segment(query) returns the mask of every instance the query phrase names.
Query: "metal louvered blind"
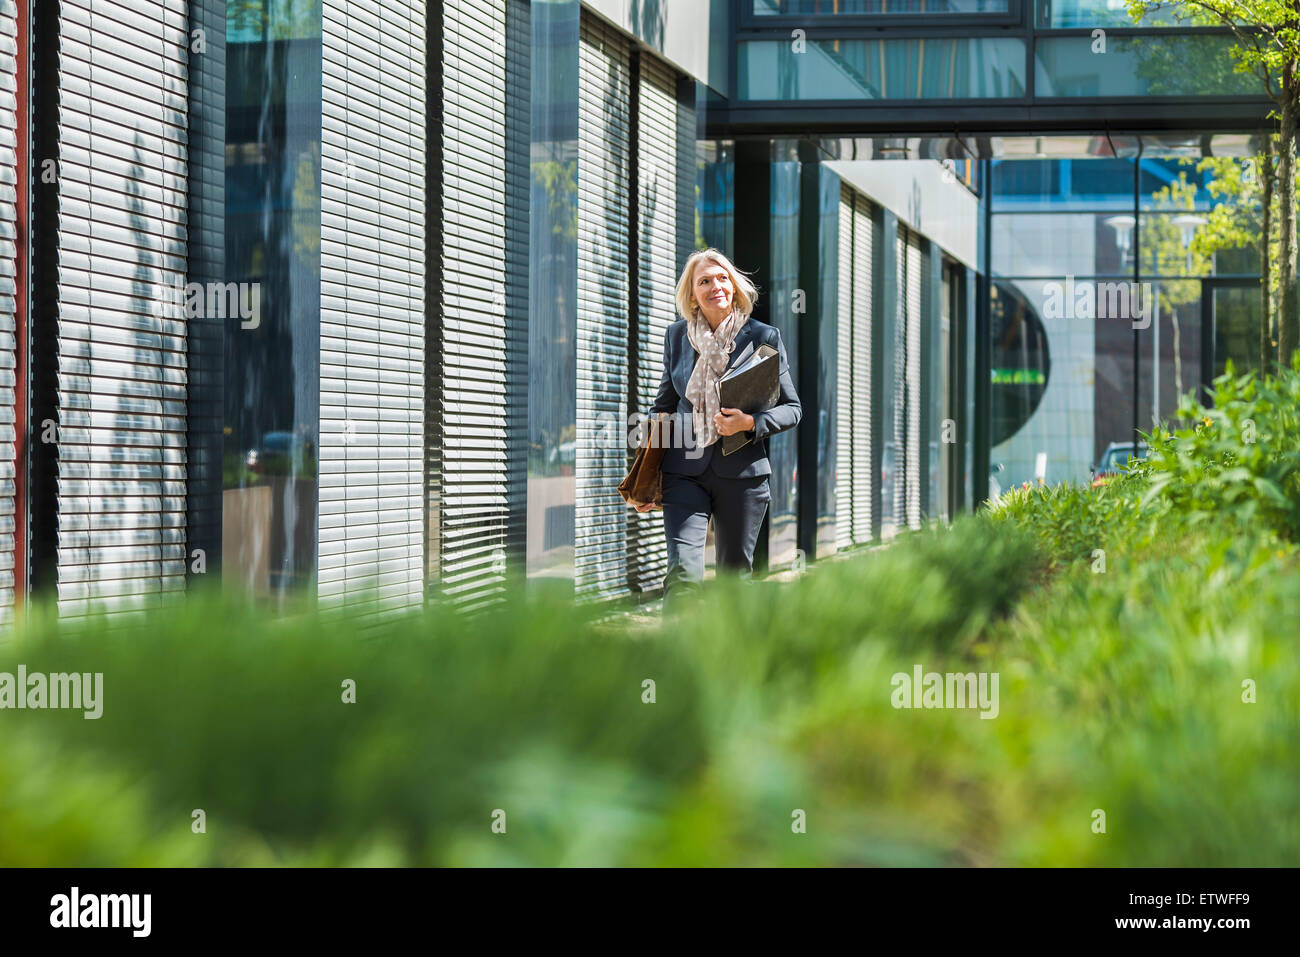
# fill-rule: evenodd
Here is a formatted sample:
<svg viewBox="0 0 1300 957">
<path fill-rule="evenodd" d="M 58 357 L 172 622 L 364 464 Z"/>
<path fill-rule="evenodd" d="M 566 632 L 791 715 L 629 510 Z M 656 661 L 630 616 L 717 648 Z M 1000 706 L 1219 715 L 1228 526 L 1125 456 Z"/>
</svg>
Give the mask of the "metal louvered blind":
<svg viewBox="0 0 1300 957">
<path fill-rule="evenodd" d="M 186 280 L 187 42 L 186 0 L 61 0 L 59 7 L 58 94 L 57 478 L 59 614 L 82 614 L 94 603 L 117 608 L 184 588 L 185 567 L 186 453 L 186 323 L 179 303 L 159 290 L 183 289 Z"/>
<path fill-rule="evenodd" d="M 907 455 L 908 450 L 907 427 L 909 419 L 908 411 L 907 362 L 908 285 L 907 276 L 908 259 L 905 227 L 899 224 L 895 238 L 896 248 L 896 281 L 897 297 L 896 320 L 893 331 L 892 393 L 893 417 L 893 453 L 894 451 L 892 517 L 895 529 L 905 527 L 907 522 L 906 495 L 908 464 Z"/>
<path fill-rule="evenodd" d="M 366 596 L 395 607 L 420 603 L 423 592 L 422 482 L 424 335 L 424 168 L 425 112 L 424 5 L 413 0 L 385 0 L 380 4 L 360 5 L 324 0 L 322 42 L 320 412 L 318 588 L 321 598 L 355 600 Z"/>
<path fill-rule="evenodd" d="M 505 72 L 506 76 L 505 189 L 505 250 L 506 374 L 506 470 L 507 518 L 505 540 L 506 572 L 516 578 L 523 576 L 526 566 L 529 407 L 528 401 L 530 252 L 531 152 L 531 120 L 532 35 L 530 0 L 506 0 Z M 494 571 L 500 572 L 500 561 Z"/>
<path fill-rule="evenodd" d="M 869 201 L 846 185 L 842 187 L 839 213 L 838 346 L 837 362 L 838 388 L 838 408 L 836 468 L 837 548 L 869 543 L 872 536 L 872 495 L 876 479 L 872 467 L 873 430 L 871 417 L 872 357 L 872 210 Z"/>
<path fill-rule="evenodd" d="M 626 469 L 626 426 L 628 307 L 629 52 L 627 42 L 613 29 L 584 11 L 580 37 L 578 136 L 577 418 L 575 536 L 575 594 L 580 598 L 602 598 L 627 592 L 625 506 L 616 489 Z"/>
<path fill-rule="evenodd" d="M 873 368 L 872 339 L 873 308 L 872 259 L 873 211 L 869 201 L 857 193 L 854 200 L 853 233 L 853 305 L 852 374 L 853 387 L 852 410 L 854 423 L 852 476 L 853 486 L 853 517 L 852 536 L 855 544 L 871 542 L 873 530 L 873 492 L 879 479 L 873 472 L 872 444 L 875 440 L 872 413 Z"/>
<path fill-rule="evenodd" d="M 836 512 L 835 541 L 837 551 L 853 545 L 854 499 L 853 445 L 855 424 L 853 365 L 854 300 L 853 296 L 854 234 L 854 192 L 842 183 L 838 213 L 837 290 L 837 340 L 836 371 L 837 377 L 836 426 L 835 497 Z"/>
<path fill-rule="evenodd" d="M 16 515 L 16 374 L 17 362 L 16 341 L 18 208 L 17 181 L 17 9 L 15 0 L 0 0 L 0 624 L 7 624 L 13 618 L 16 560 L 15 549 Z"/>
<path fill-rule="evenodd" d="M 637 228 L 638 270 L 638 303 L 636 412 L 644 412 L 653 404 L 663 367 L 664 330 L 676 319 L 674 297 L 678 259 L 678 225 L 679 189 L 678 124 L 675 73 L 666 65 L 644 54 L 641 63 L 637 120 L 638 138 Z M 661 584 L 667 569 L 667 551 L 661 512 L 639 513 L 628 509 L 628 579 L 635 590 L 649 590 Z"/>
<path fill-rule="evenodd" d="M 436 529 L 436 574 L 443 597 L 468 607 L 496 600 L 503 594 L 510 522 L 508 349 L 521 347 L 511 341 L 507 310 L 522 307 L 528 291 L 502 282 L 511 272 L 507 258 L 509 203 L 507 111 L 513 108 L 509 71 L 520 68 L 507 59 L 508 5 L 502 0 L 463 0 L 443 6 L 442 56 L 442 233 L 437 257 L 441 280 L 440 313 L 441 351 L 431 380 L 441 384 L 431 404 L 434 434 L 430 444 L 440 447 L 429 473 L 429 524 Z"/>
<path fill-rule="evenodd" d="M 926 282 L 925 256 L 918 235 L 909 231 L 907 235 L 906 299 L 907 305 L 906 346 L 907 442 L 905 479 L 906 493 L 906 523 L 909 528 L 921 527 L 921 483 L 929 478 L 922 475 L 922 327 L 925 320 Z"/>
</svg>

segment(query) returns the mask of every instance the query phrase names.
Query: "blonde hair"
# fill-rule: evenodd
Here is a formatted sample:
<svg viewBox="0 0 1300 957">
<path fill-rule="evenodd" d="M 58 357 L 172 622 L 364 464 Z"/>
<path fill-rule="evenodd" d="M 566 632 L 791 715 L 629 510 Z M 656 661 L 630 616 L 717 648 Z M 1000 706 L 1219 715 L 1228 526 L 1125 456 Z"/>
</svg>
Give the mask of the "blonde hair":
<svg viewBox="0 0 1300 957">
<path fill-rule="evenodd" d="M 725 254 L 713 247 L 693 252 L 686 261 L 676 287 L 676 304 L 678 313 L 682 318 L 691 319 L 699 314 L 699 306 L 694 297 L 694 273 L 701 264 L 708 262 L 720 266 L 727 272 L 733 286 L 733 307 L 745 317 L 751 315 L 758 296 L 757 288 L 749 278 L 733 264 Z"/>
</svg>

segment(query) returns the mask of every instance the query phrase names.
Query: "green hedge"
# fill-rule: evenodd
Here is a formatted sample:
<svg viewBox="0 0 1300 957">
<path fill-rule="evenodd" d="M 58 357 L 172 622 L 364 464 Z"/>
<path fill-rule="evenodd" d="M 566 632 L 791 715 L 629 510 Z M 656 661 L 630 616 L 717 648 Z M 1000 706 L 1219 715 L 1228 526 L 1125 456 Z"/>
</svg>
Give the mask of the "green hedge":
<svg viewBox="0 0 1300 957">
<path fill-rule="evenodd" d="M 454 864 L 1213 865 L 1293 864 L 1300 856 L 1294 813 L 1300 770 L 1300 674 L 1292 623 L 1300 618 L 1293 516 L 1256 477 L 1293 496 L 1290 371 L 1271 383 L 1221 378 L 1217 410 L 1186 430 L 1155 433 L 1151 461 L 1103 489 L 1039 488 L 1007 493 L 999 509 L 814 568 L 788 584 L 717 581 L 696 604 L 662 626 L 630 629 L 547 592 L 514 593 L 504 606 L 472 617 L 439 607 L 373 625 L 300 608 L 276 617 L 210 593 L 135 620 L 67 625 L 41 613 L 0 648 L 0 670 L 103 672 L 104 717 L 88 722 L 77 712 L 0 710 L 0 865 Z M 983 720 L 977 710 L 895 709 L 892 676 L 923 671 L 998 673 L 998 717 Z M 191 832 L 191 812 L 206 812 L 206 834 Z M 506 811 L 506 834 L 492 832 L 494 810 Z M 346 679 L 356 682 L 356 703 L 342 701 Z M 1094 811 L 1106 812 L 1106 833 L 1094 833 Z M 1255 703 L 1243 702 L 1243 682 L 1254 682 Z M 791 829 L 797 811 L 806 815 L 806 834 Z"/>
</svg>

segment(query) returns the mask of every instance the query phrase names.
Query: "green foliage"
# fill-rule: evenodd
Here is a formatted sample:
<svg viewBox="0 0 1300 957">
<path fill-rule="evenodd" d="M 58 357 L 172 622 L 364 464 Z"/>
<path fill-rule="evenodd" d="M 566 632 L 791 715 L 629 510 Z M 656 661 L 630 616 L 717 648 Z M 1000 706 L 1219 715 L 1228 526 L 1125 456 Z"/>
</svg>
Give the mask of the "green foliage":
<svg viewBox="0 0 1300 957">
<path fill-rule="evenodd" d="M 1236 0 L 1126 0 L 1128 12 L 1136 24 L 1162 14 L 1176 22 L 1190 26 L 1222 26 L 1231 30 L 1236 41 L 1231 50 L 1235 71 L 1255 74 L 1272 90 L 1271 85 L 1300 54 L 1300 12 L 1287 0 L 1250 0 L 1249 5 Z"/>
<path fill-rule="evenodd" d="M 1002 495 L 999 506 L 992 514 L 993 523 L 1010 525 L 1029 533 L 1057 571 L 1079 563 L 1092 564 L 1094 549 L 1106 549 L 1114 541 L 1131 541 L 1140 534 L 1138 500 L 1142 484 L 1129 475 L 1120 475 L 1101 487 L 1089 488 L 1067 483 L 1010 490 Z"/>
<path fill-rule="evenodd" d="M 1142 504 L 1156 522 L 1174 522 L 1190 528 L 1207 522 L 1225 522 L 1238 528 L 1255 528 L 1294 540 L 1300 527 L 1300 366 L 1261 379 L 1254 373 L 1237 374 L 1230 362 L 1226 372 L 1214 381 L 1212 406 L 1206 408 L 1189 395 L 1181 402 L 1178 416 L 1195 424 L 1174 430 L 1158 427 L 1150 437 L 1150 454 L 1137 470 L 1147 483 Z"/>
<path fill-rule="evenodd" d="M 1148 522 L 1139 507 L 1147 479 L 1136 472 L 1100 489 L 1036 488 L 1006 494 L 1002 508 L 814 568 L 795 582 L 759 585 L 724 579 L 664 626 L 631 631 L 563 598 L 535 590 L 472 618 L 440 607 L 374 624 L 296 606 L 279 618 L 209 593 L 138 619 L 70 624 L 39 613 L 0 652 L 0 670 L 103 671 L 104 717 L 88 722 L 77 712 L 0 710 L 0 865 L 472 864 L 595 865 L 1283 864 L 1300 855 L 1300 830 L 1287 824 L 1300 771 L 1300 666 L 1278 624 L 1300 615 L 1294 550 L 1252 536 Z M 925 670 L 999 673 L 1000 715 L 985 721 L 973 710 L 900 710 L 891 706 L 892 678 L 920 664 Z M 1097 575 L 1088 559 L 1097 540 L 1108 550 L 1107 571 Z M 1260 704 L 1241 702 L 1241 679 L 1258 682 Z M 1092 809 L 1107 810 L 1109 834 L 1091 833 Z M 493 810 L 507 811 L 507 834 L 491 833 Z M 193 809 L 206 811 L 206 834 L 190 833 Z M 808 814 L 807 834 L 791 832 L 794 808 Z M 343 680 L 356 681 L 356 704 L 342 702 Z M 647 679 L 655 681 L 655 703 L 643 702 Z"/>
<path fill-rule="evenodd" d="M 442 605 L 376 622 L 294 604 L 278 617 L 212 592 L 133 618 L 66 623 L 40 608 L 0 651 L 0 670 L 103 672 L 104 716 L 88 721 L 77 711 L 0 710 L 0 865 L 1164 865 L 1289 865 L 1300 855 L 1300 829 L 1291 822 L 1300 770 L 1300 663 L 1284 623 L 1300 618 L 1296 533 L 1300 526 L 1300 366 L 1262 380 L 1230 370 L 1216 381 L 1212 409 L 1186 399 L 1179 415 L 1197 425 L 1152 433 L 1150 457 L 1101 487 L 1032 487 L 1005 492 L 997 508 L 827 563 L 792 582 L 753 584 L 724 578 L 663 624 L 635 630 L 543 589 L 469 617 Z M 894 708 L 894 678 L 924 671 L 998 674 L 999 715 L 984 721 L 976 710 Z M 1093 810 L 1107 812 L 1108 834 L 1092 832 Z M 808 815 L 807 834 L 790 829 L 795 808 Z M 191 833 L 191 813 L 205 811 L 207 833 Z M 495 810 L 506 811 L 507 833 L 492 833 Z M 344 703 L 344 682 L 355 681 L 356 703 Z"/>
</svg>

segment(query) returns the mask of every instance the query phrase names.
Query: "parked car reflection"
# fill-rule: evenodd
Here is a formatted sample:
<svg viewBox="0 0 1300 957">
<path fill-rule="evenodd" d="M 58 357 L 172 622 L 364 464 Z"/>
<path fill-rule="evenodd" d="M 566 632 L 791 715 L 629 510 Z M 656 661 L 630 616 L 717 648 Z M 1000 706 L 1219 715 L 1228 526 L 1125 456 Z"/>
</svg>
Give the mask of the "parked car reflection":
<svg viewBox="0 0 1300 957">
<path fill-rule="evenodd" d="M 1132 460 L 1144 460 L 1148 454 L 1148 447 L 1146 443 L 1137 443 L 1135 448 L 1134 442 L 1112 442 L 1107 447 L 1094 468 L 1090 470 L 1092 474 L 1091 487 L 1100 487 L 1126 470 Z"/>
</svg>

